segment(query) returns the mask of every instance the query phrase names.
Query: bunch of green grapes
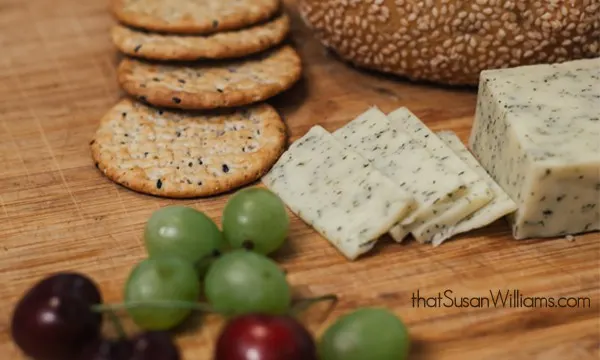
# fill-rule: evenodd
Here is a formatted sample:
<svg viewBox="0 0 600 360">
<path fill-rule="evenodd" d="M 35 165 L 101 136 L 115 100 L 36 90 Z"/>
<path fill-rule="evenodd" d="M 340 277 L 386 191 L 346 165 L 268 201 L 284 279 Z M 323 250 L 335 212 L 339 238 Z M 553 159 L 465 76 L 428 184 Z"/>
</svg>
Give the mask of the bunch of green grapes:
<svg viewBox="0 0 600 360">
<path fill-rule="evenodd" d="M 268 190 L 260 188 L 247 188 L 236 193 L 229 199 L 222 216 L 223 231 L 205 214 L 191 207 L 179 206 L 168 206 L 153 212 L 145 227 L 144 240 L 149 258 L 138 264 L 131 273 L 125 287 L 125 297 L 129 313 L 138 326 L 146 329 L 165 330 L 178 325 L 190 314 L 193 308 L 184 304 L 193 301 L 197 301 L 202 288 L 211 308 L 219 313 L 231 315 L 253 312 L 281 314 L 288 310 L 291 300 L 291 290 L 284 273 L 272 259 L 266 257 L 284 244 L 289 228 L 289 219 L 283 202 L 274 194 Z"/>
</svg>

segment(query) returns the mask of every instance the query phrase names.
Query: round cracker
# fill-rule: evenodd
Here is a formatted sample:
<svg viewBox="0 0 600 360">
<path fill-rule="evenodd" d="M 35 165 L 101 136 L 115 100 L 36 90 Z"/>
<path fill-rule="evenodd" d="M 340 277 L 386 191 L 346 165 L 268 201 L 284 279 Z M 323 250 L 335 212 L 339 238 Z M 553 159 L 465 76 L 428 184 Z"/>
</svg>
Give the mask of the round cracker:
<svg viewBox="0 0 600 360">
<path fill-rule="evenodd" d="M 288 33 L 290 28 L 289 17 L 284 14 L 264 24 L 244 29 L 218 33 L 204 36 L 188 35 L 175 35 L 146 32 L 121 25 L 115 25 L 111 32 L 113 42 L 120 51 L 128 55 L 153 60 L 177 60 L 190 61 L 200 59 L 221 59 L 242 57 L 264 51 L 282 42 Z"/>
<path fill-rule="evenodd" d="M 126 57 L 118 67 L 117 76 L 120 85 L 126 92 L 144 102 L 158 106 L 182 109 L 210 109 L 241 106 L 265 100 L 290 88 L 301 76 L 301 60 L 293 48 L 288 45 L 276 49 L 261 53 L 253 57 L 223 62 L 201 62 L 189 64 L 177 64 L 155 63 Z"/>
<path fill-rule="evenodd" d="M 275 109 L 266 104 L 258 104 L 250 107 L 205 114 L 157 109 L 129 99 L 124 99 L 117 104 L 103 117 L 91 143 L 91 153 L 97 167 L 111 180 L 135 191 L 169 198 L 188 198 L 215 195 L 235 189 L 258 179 L 268 171 L 282 153 L 287 139 L 285 126 Z"/>
<path fill-rule="evenodd" d="M 114 16 L 121 22 L 130 26 L 159 32 L 190 34 L 205 34 L 238 29 L 252 25 L 268 19 L 275 15 L 280 9 L 280 0 L 112 0 L 110 8 Z"/>
</svg>

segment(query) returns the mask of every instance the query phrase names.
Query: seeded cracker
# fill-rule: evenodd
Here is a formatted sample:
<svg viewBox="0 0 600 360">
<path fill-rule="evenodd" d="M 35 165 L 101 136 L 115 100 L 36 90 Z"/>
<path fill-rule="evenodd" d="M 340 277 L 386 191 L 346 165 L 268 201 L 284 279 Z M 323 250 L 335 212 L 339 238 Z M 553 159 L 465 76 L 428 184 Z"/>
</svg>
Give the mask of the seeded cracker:
<svg viewBox="0 0 600 360">
<path fill-rule="evenodd" d="M 155 31 L 173 33 L 202 34 L 212 33 L 243 28 L 271 18 L 280 8 L 280 0 L 111 0 L 111 10 L 115 17 L 121 22 L 130 26 Z"/>
<path fill-rule="evenodd" d="M 163 63 L 156 63 L 127 58 L 122 61 L 118 69 L 118 82 L 125 91 L 143 101 L 158 106 L 185 109 L 209 109 L 240 106 L 265 100 L 291 87 L 301 76 L 301 61 L 296 51 L 291 46 L 286 46 L 259 54 L 253 57 L 225 62 L 200 62 L 174 65 Z"/>
<path fill-rule="evenodd" d="M 181 60 L 190 61 L 200 59 L 220 59 L 241 57 L 264 51 L 282 42 L 285 38 L 289 31 L 290 25 L 289 17 L 284 14 L 266 23 L 245 29 L 218 33 L 210 35 L 183 35 L 156 33 L 152 33 L 127 27 L 122 25 L 115 25 L 111 32 L 113 42 L 120 51 L 128 55 L 153 60 Z"/>
<path fill-rule="evenodd" d="M 215 195 L 240 187 L 257 179 L 267 172 L 283 151 L 286 140 L 285 125 L 275 110 L 265 103 L 243 109 L 223 111 L 218 114 L 204 115 L 157 109 L 126 99 L 120 102 L 104 116 L 91 143 L 92 156 L 97 166 L 109 179 L 133 190 L 149 194 L 174 198 L 185 198 Z"/>
</svg>

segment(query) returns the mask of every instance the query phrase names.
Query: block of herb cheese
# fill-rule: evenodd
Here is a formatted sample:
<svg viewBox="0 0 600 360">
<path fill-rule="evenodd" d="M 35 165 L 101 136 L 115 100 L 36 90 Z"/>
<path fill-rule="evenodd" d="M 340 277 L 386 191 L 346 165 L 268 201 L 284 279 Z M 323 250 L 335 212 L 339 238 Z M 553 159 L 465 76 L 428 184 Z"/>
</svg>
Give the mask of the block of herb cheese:
<svg viewBox="0 0 600 360">
<path fill-rule="evenodd" d="M 408 233 L 412 233 L 416 240 L 423 243 L 430 242 L 439 235 L 449 221 L 446 215 L 448 210 L 454 208 L 458 199 L 467 191 L 466 186 L 456 174 L 451 173 L 448 168 L 419 142 L 406 133 L 393 128 L 385 114 L 375 107 L 373 107 L 333 133 L 336 138 L 371 162 L 375 167 L 397 183 L 399 187 L 410 193 L 418 205 L 417 209 L 402 222 L 390 231 L 390 235 L 397 241 L 401 241 Z M 460 214 L 462 218 L 468 215 L 471 208 L 465 203 L 465 210 Z M 460 219 L 456 219 L 451 225 L 455 224 Z"/>
<path fill-rule="evenodd" d="M 343 255 L 352 260 L 371 249 L 379 237 L 387 232 L 392 226 L 400 221 L 412 210 L 414 203 L 412 197 L 379 171 L 365 159 L 355 152 L 347 149 L 328 132 L 320 126 L 314 126 L 301 138 L 294 142 L 261 181 L 284 201 L 291 211 L 310 225 L 337 248 Z"/>
<path fill-rule="evenodd" d="M 452 230 L 453 235 L 463 233 L 475 229 L 484 227 L 501 218 L 517 210 L 517 205 L 510 197 L 493 179 L 479 163 L 455 133 L 451 131 L 440 131 L 435 134 L 453 151 L 460 157 L 462 161 L 472 168 L 480 177 L 484 179 L 492 191 L 494 196 L 493 200 L 458 223 Z"/>
<path fill-rule="evenodd" d="M 509 217 L 515 239 L 538 237 L 554 237 L 600 230 L 600 57 L 551 65 L 537 65 L 482 72 L 480 82 L 475 120 L 469 141 L 469 147 L 481 164 L 518 205 L 518 210 Z"/>
<path fill-rule="evenodd" d="M 444 221 L 439 224 L 438 232 L 432 240 L 433 245 L 437 246 L 452 236 L 453 228 L 458 222 L 477 210 L 481 208 L 493 199 L 493 195 L 491 190 L 484 180 L 464 162 L 416 116 L 406 108 L 400 108 L 387 115 L 388 119 L 395 129 L 409 133 L 413 138 L 425 146 L 444 167 L 446 171 L 459 177 L 466 185 L 466 194 L 459 199 L 456 199 L 452 207 L 444 213 L 445 217 Z"/>
</svg>

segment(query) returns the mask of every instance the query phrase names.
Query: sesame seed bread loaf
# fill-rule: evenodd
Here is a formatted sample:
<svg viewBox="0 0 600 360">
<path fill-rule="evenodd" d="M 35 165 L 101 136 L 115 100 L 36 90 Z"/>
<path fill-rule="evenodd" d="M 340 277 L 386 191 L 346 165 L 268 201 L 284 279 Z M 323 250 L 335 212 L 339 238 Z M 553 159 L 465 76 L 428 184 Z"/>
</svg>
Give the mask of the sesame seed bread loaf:
<svg viewBox="0 0 600 360">
<path fill-rule="evenodd" d="M 574 59 L 600 56 L 600 0 L 549 1 L 511 0 L 300 0 L 299 9 L 304 20 L 322 43 L 348 61 L 358 66 L 395 74 L 415 80 L 422 80 L 455 85 L 477 85 L 481 70 L 542 63 L 556 63 Z"/>
</svg>

